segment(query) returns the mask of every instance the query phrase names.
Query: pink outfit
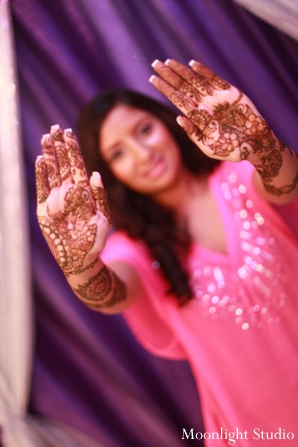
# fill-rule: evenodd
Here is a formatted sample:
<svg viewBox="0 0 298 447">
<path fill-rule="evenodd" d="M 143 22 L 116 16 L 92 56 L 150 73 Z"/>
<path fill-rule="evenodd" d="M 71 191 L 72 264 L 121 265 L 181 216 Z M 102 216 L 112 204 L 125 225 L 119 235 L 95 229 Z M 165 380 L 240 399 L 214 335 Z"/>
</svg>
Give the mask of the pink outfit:
<svg viewBox="0 0 298 447">
<path fill-rule="evenodd" d="M 210 186 L 221 213 L 226 234 L 227 254 L 217 253 L 195 244 L 187 261 L 195 298 L 183 307 L 178 307 L 175 298 L 166 296 L 167 285 L 160 275 L 143 242 L 132 241 L 124 233 L 116 232 L 111 235 L 102 256 L 104 261 L 123 260 L 133 265 L 142 279 L 148 295 L 125 311 L 124 315 L 136 337 L 150 352 L 163 357 L 174 359 L 188 359 L 198 387 L 205 424 L 206 446 L 218 447 L 233 445 L 228 435 L 234 436 L 235 446 L 298 446 L 298 256 L 298 242 L 274 208 L 258 196 L 252 185 L 252 166 L 247 162 L 236 163 L 224 162 L 210 177 Z M 298 200 L 292 206 L 297 210 Z"/>
</svg>

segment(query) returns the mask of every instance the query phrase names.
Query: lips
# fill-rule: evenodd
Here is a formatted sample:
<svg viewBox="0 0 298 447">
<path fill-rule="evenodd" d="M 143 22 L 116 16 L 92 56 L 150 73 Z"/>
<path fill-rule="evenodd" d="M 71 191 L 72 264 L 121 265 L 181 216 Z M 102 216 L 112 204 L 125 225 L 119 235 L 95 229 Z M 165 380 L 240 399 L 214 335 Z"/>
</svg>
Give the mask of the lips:
<svg viewBox="0 0 298 447">
<path fill-rule="evenodd" d="M 164 170 L 166 165 L 165 161 L 163 157 L 159 155 L 156 155 L 155 159 L 153 161 L 150 166 L 145 172 L 145 176 L 149 178 L 157 178 Z"/>
</svg>

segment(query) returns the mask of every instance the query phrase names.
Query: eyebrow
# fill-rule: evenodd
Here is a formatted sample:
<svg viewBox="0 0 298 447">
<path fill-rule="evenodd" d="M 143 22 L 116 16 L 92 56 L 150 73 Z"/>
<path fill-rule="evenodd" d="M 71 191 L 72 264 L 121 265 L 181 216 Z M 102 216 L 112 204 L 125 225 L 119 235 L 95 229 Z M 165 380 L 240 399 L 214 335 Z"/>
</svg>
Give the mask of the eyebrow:
<svg viewBox="0 0 298 447">
<path fill-rule="evenodd" d="M 141 118 L 141 119 L 136 122 L 132 127 L 132 131 L 134 132 L 141 123 L 142 125 L 142 121 L 143 121 L 151 116 L 150 112 L 145 111 L 141 111 L 145 113 L 144 114 Z M 107 154 L 107 155 L 121 143 L 117 141 L 116 142 L 106 148 L 101 147 L 101 151 Z"/>
</svg>

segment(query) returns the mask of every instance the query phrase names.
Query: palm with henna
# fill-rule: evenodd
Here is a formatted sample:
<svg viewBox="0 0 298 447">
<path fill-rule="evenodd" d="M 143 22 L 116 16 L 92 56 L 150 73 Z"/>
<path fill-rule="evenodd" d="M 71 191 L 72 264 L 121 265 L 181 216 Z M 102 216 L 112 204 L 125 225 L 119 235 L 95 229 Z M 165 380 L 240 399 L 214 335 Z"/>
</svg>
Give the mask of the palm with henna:
<svg viewBox="0 0 298 447">
<path fill-rule="evenodd" d="M 191 61 L 190 68 L 172 59 L 164 63 L 157 60 L 152 64 L 154 69 L 159 76 L 152 76 L 150 80 L 153 86 L 170 100 L 185 116 L 179 116 L 177 120 L 179 124 L 186 132 L 191 140 L 208 156 L 212 158 L 236 162 L 244 160 L 250 161 L 255 167 L 259 175 L 256 180 L 256 185 L 258 189 L 265 197 L 273 202 L 282 203 L 290 200 L 297 195 L 298 176 L 297 171 L 297 157 L 293 150 L 288 147 L 277 138 L 248 97 L 199 62 Z"/>
<path fill-rule="evenodd" d="M 43 155 L 36 158 L 37 216 L 41 230 L 53 255 L 66 277 L 75 294 L 88 306 L 94 309 L 108 312 L 111 308 L 118 312 L 126 301 L 126 285 L 113 271 L 103 263 L 99 256 L 106 243 L 112 222 L 106 194 L 99 174 L 94 172 L 89 181 L 79 147 L 75 136 L 69 128 L 63 132 L 58 125 L 51 127 L 50 133 L 43 136 L 41 142 Z"/>
<path fill-rule="evenodd" d="M 98 255 L 103 248 L 110 229 L 111 219 L 106 196 L 99 174 L 93 174 L 89 184 L 84 163 L 75 137 L 70 129 L 62 131 L 59 126 L 52 126 L 50 134 L 44 135 L 41 142 L 43 155 L 38 157 L 36 161 L 37 213 L 40 228 L 58 264 L 66 276 L 75 275 L 87 269 L 96 263 Z"/>
</svg>

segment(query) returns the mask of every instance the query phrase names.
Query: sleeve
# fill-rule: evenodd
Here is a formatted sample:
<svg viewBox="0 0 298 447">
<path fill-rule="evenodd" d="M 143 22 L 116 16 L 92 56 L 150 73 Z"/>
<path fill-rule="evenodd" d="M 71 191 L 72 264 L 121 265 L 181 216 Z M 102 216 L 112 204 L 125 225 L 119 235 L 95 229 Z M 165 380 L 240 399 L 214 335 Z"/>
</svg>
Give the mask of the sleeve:
<svg viewBox="0 0 298 447">
<path fill-rule="evenodd" d="M 229 176 L 230 180 L 235 173 L 238 178 L 245 186 L 247 190 L 247 194 L 270 219 L 275 225 L 280 227 L 284 233 L 284 231 L 289 232 L 297 241 L 298 237 L 298 221 L 297 217 L 298 213 L 298 197 L 289 203 L 281 205 L 273 205 L 259 195 L 254 186 L 253 176 L 255 169 L 251 163 L 245 160 L 238 163 L 227 162 L 223 162 L 220 171 L 220 182 L 224 182 Z"/>
<path fill-rule="evenodd" d="M 169 359 L 182 360 L 186 358 L 184 351 L 167 317 L 165 306 L 163 306 L 163 301 L 169 299 L 165 294 L 167 285 L 159 273 L 151 267 L 152 261 L 147 251 L 142 242 L 132 241 L 124 234 L 120 232 L 115 232 L 109 237 L 105 248 L 101 254 L 102 261 L 107 264 L 112 261 L 120 260 L 128 263 L 133 266 L 138 273 L 142 282 L 145 291 L 145 295 L 123 312 L 123 315 L 135 337 L 145 349 L 154 355 Z"/>
</svg>

